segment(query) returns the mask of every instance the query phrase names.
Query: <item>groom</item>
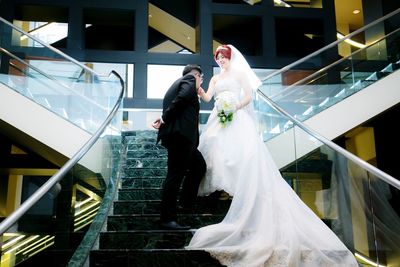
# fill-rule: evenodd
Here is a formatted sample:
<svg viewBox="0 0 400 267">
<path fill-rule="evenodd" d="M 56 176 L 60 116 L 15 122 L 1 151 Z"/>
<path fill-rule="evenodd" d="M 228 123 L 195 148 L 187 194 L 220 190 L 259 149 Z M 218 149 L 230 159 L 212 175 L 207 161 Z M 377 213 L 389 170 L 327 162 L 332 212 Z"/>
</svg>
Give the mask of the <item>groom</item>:
<svg viewBox="0 0 400 267">
<path fill-rule="evenodd" d="M 163 189 L 161 207 L 161 213 L 160 224 L 163 229 L 184 230 L 189 229 L 189 226 L 180 225 L 177 221 L 177 202 L 179 189 L 182 183 L 182 190 L 180 196 L 179 202 L 181 210 L 191 210 L 193 204 L 196 197 L 200 182 L 206 171 L 206 164 L 204 159 L 197 147 L 199 143 L 199 132 L 198 128 L 200 107 L 198 98 L 198 94 L 202 80 L 202 69 L 197 65 L 186 65 L 183 71 L 183 76 L 175 81 L 167 91 L 164 98 L 162 116 L 153 123 L 153 127 L 158 130 L 157 144 L 161 139 L 161 144 L 168 150 L 168 170 Z"/>
</svg>

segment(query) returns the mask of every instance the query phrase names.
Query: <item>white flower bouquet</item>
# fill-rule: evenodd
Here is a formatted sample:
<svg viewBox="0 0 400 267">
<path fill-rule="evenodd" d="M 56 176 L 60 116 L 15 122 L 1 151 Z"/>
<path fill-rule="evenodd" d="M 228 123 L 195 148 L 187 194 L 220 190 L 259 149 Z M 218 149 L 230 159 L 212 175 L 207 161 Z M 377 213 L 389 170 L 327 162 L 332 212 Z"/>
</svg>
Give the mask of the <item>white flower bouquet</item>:
<svg viewBox="0 0 400 267">
<path fill-rule="evenodd" d="M 237 101 L 235 97 L 232 92 L 227 91 L 226 91 L 219 93 L 216 97 L 215 102 L 215 106 L 217 110 L 217 115 L 222 126 L 225 127 L 227 123 L 232 121 L 233 119 L 233 114 L 236 108 Z"/>
</svg>

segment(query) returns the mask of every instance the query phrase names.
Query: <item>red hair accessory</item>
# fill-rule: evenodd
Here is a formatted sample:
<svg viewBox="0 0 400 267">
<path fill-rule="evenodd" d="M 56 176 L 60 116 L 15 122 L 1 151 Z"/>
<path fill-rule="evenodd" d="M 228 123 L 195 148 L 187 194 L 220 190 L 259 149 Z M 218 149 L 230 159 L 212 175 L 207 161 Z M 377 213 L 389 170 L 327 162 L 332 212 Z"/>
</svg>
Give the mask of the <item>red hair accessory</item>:
<svg viewBox="0 0 400 267">
<path fill-rule="evenodd" d="M 226 58 L 231 59 L 231 48 L 227 45 L 222 45 L 220 46 L 216 49 L 216 51 L 214 57 L 214 58 L 217 62 L 217 58 L 219 54 L 221 54 Z"/>
</svg>

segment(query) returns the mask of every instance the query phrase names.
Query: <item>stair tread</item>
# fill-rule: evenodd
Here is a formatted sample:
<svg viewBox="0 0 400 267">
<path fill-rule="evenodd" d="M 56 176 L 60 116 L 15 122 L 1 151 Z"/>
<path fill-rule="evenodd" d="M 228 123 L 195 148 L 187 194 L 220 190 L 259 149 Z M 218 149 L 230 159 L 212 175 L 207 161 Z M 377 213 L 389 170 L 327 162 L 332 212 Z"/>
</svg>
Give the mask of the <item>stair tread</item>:
<svg viewBox="0 0 400 267">
<path fill-rule="evenodd" d="M 210 267 L 214 266 L 217 267 L 222 266 L 217 260 L 211 257 L 209 253 L 200 250 L 170 249 L 107 249 L 103 250 L 92 251 L 90 257 L 91 257 L 90 264 L 92 266 L 109 266 L 116 265 L 133 267 L 164 266 L 182 266 L 189 267 L 193 266 L 201 267 L 199 266 Z"/>
</svg>

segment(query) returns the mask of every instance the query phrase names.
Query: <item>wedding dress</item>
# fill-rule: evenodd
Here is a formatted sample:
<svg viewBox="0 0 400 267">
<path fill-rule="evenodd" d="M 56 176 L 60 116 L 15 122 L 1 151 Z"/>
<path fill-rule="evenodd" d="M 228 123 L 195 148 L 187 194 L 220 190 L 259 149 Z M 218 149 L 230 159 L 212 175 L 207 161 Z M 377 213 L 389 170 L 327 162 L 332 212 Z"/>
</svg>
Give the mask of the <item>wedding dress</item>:
<svg viewBox="0 0 400 267">
<path fill-rule="evenodd" d="M 223 127 L 218 120 L 216 108 L 214 108 L 200 137 L 199 149 L 202 153 L 207 163 L 207 173 L 200 186 L 199 195 L 207 195 L 217 190 L 223 190 L 233 196 L 230 208 L 222 222 L 198 229 L 186 249 L 207 251 L 223 265 L 232 266 L 254 267 L 265 266 L 278 267 L 282 266 L 315 267 L 351 267 L 359 266 L 352 254 L 340 240 L 302 201 L 282 177 L 269 152 L 257 133 L 255 122 L 249 109 L 238 109 L 233 116 L 233 120 Z M 219 78 L 215 85 L 215 94 L 216 98 L 222 92 L 228 90 L 239 99 L 241 92 L 241 86 L 233 77 Z"/>
</svg>

